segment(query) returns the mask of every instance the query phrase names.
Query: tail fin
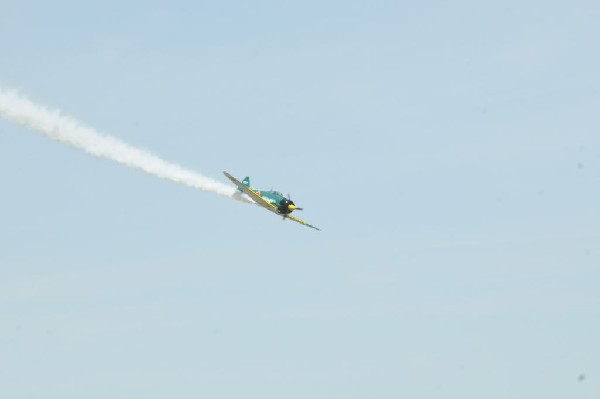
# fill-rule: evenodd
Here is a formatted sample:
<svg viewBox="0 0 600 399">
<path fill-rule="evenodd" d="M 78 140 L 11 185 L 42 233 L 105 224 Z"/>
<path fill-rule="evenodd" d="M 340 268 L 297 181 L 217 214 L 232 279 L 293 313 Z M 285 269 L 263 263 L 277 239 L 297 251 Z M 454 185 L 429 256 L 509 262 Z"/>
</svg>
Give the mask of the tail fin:
<svg viewBox="0 0 600 399">
<path fill-rule="evenodd" d="M 242 182 L 243 185 L 249 188 L 250 186 L 250 179 L 248 176 L 244 178 Z M 239 192 L 243 192 L 243 190 L 242 189 L 238 187 L 237 189 Z"/>
</svg>

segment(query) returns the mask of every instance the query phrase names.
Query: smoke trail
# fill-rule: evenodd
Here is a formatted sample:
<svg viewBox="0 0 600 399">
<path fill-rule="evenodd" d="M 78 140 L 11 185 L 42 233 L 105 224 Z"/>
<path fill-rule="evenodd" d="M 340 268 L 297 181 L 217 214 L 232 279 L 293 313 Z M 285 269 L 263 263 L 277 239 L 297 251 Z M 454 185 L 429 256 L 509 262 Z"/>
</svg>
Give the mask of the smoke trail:
<svg viewBox="0 0 600 399">
<path fill-rule="evenodd" d="M 22 97 L 15 91 L 4 91 L 0 89 L 0 116 L 12 122 L 32 129 L 55 141 L 65 143 L 81 149 L 95 156 L 106 158 L 153 175 L 205 191 L 210 192 L 240 200 L 244 200 L 235 188 L 179 166 L 165 161 L 150 153 L 131 146 L 120 140 L 110 136 L 101 134 L 92 128 L 84 125 L 69 116 L 62 115 L 56 110 L 49 110 Z"/>
</svg>

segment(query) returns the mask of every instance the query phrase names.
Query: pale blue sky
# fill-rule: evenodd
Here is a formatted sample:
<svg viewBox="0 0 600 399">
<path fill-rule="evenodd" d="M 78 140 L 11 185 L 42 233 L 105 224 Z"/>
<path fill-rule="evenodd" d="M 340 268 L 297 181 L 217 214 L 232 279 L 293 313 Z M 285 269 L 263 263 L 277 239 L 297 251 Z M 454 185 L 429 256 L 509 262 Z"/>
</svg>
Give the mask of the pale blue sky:
<svg viewBox="0 0 600 399">
<path fill-rule="evenodd" d="M 600 394 L 600 71 L 600 6 L 596 1 L 412 2 L 387 1 L 211 2 L 106 1 L 92 5 L 81 1 L 5 1 L 0 2 L 0 86 L 19 89 L 32 100 L 60 110 L 99 130 L 223 182 L 222 169 L 240 177 L 250 175 L 255 186 L 290 193 L 307 221 L 323 229 L 319 232 L 277 219 L 263 210 L 165 181 L 92 156 L 0 119 L 0 397 L 13 398 L 461 398 L 597 398 Z"/>
</svg>

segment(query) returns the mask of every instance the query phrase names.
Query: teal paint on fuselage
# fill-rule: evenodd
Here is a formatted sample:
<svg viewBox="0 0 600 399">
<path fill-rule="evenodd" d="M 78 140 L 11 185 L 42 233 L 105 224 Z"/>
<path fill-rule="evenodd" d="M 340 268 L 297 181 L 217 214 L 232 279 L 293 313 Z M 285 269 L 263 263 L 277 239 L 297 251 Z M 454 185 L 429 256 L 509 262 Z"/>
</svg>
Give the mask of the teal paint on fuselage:
<svg viewBox="0 0 600 399">
<path fill-rule="evenodd" d="M 278 213 L 284 215 L 290 214 L 296 208 L 293 201 L 285 197 L 279 192 L 271 190 L 269 191 L 264 191 L 258 190 L 257 192 L 259 196 L 270 203 L 277 208 Z"/>
<path fill-rule="evenodd" d="M 277 206 L 281 203 L 281 201 L 286 199 L 282 194 L 276 191 L 264 191 L 258 190 L 258 194 L 263 198 L 274 205 Z"/>
</svg>

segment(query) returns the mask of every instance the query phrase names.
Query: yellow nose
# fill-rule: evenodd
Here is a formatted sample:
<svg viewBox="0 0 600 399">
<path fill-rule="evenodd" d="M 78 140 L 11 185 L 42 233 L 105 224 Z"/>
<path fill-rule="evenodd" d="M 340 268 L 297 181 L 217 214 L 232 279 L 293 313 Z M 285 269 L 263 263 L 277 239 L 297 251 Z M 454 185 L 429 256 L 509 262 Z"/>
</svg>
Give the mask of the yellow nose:
<svg viewBox="0 0 600 399">
<path fill-rule="evenodd" d="M 296 208 L 294 204 L 289 204 L 288 207 L 288 209 L 290 212 L 295 210 L 295 208 Z"/>
</svg>

